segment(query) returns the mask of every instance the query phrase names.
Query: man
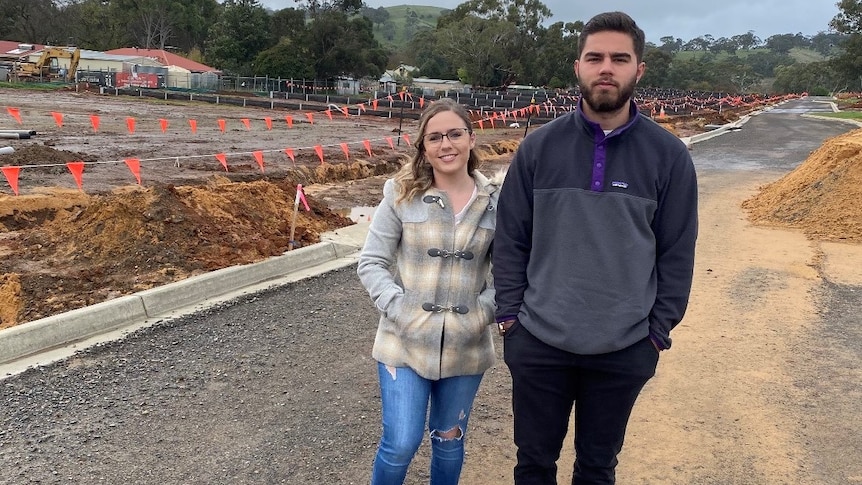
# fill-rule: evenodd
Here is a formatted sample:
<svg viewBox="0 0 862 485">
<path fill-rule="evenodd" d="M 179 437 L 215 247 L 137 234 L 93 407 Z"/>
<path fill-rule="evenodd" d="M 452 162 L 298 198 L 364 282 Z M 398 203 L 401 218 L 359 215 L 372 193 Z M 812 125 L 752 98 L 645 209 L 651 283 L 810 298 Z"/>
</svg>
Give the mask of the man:
<svg viewBox="0 0 862 485">
<path fill-rule="evenodd" d="M 630 413 L 641 389 L 654 374 L 660 351 L 671 347 L 670 332 L 683 318 L 690 292 L 697 227 L 697 192 L 695 170 L 685 144 L 639 112 L 632 98 L 637 83 L 644 73 L 644 33 L 626 13 L 612 12 L 597 15 L 586 24 L 579 40 L 579 56 L 574 65 L 581 93 L 577 110 L 541 127 L 524 139 L 509 169 L 499 199 L 493 261 L 498 326 L 504 337 L 504 357 L 513 379 L 514 440 L 518 449 L 515 484 L 556 484 L 556 465 L 574 405 L 576 456 L 572 484 L 612 484 Z"/>
</svg>

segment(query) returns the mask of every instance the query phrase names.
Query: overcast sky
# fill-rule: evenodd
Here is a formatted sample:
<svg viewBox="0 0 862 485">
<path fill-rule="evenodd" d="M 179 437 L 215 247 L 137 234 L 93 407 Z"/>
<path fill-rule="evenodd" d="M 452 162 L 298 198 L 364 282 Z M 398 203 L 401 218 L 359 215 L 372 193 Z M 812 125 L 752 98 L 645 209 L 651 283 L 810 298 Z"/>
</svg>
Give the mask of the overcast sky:
<svg viewBox="0 0 862 485">
<path fill-rule="evenodd" d="M 661 37 L 670 36 L 687 41 L 709 33 L 715 38 L 728 37 L 753 31 L 762 41 L 775 34 L 798 33 L 809 36 L 829 29 L 829 22 L 838 13 L 837 0 L 720 0 L 716 1 L 692 0 L 607 0 L 599 2 L 585 2 L 574 0 L 542 0 L 553 14 L 549 22 L 581 20 L 585 22 L 592 16 L 603 11 L 620 10 L 630 14 L 645 32 L 647 40 L 658 44 Z M 464 2 L 457 0 L 365 0 L 365 4 L 372 8 L 402 5 L 428 5 L 452 9 Z M 263 5 L 272 9 L 295 8 L 298 4 L 293 0 L 260 0 Z"/>
</svg>

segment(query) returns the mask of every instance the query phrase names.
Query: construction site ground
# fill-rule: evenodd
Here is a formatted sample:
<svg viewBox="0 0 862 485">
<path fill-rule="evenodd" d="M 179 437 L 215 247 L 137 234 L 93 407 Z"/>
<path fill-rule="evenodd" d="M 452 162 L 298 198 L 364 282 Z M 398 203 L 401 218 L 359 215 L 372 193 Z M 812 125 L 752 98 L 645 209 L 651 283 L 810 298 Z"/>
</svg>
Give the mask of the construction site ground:
<svg viewBox="0 0 862 485">
<path fill-rule="evenodd" d="M 38 132 L 31 140 L 0 140 L 17 151 L 0 157 L 0 166 L 21 166 L 17 196 L 0 177 L 0 323 L 8 327 L 230 265 L 256 261 L 319 240 L 319 234 L 371 216 L 383 183 L 411 150 L 398 136 L 399 119 L 327 116 L 317 111 L 313 125 L 302 112 L 285 113 L 231 106 L 157 102 L 84 93 L 41 93 L 1 90 L 2 105 L 16 108 L 24 128 Z M 862 483 L 859 388 L 859 301 L 862 230 L 858 201 L 862 199 L 862 131 L 827 140 L 790 174 L 766 170 L 707 171 L 701 175 L 701 230 L 691 309 L 635 412 L 619 472 L 624 484 L 786 484 Z M 7 381 L 0 393 L 5 416 L 0 421 L 0 462 L 6 470 L 0 483 L 124 481 L 138 483 L 208 482 L 226 477 L 230 483 L 365 483 L 379 432 L 379 404 L 369 349 L 376 320 L 373 308 L 350 268 L 248 300 L 248 315 L 235 315 L 237 324 L 216 325 L 183 344 L 179 326 L 207 327 L 222 318 L 208 313 L 146 333 L 147 356 L 126 354 L 122 342 Z M 464 484 L 511 483 L 513 456 L 508 374 L 501 360 L 485 377 L 471 421 Z M 525 127 L 478 130 L 488 173 L 508 165 Z M 718 120 L 703 117 L 662 121 L 673 133 L 688 137 Z M 407 483 L 427 483 L 427 447 L 423 449 Z M 301 207 L 293 225 L 296 184 L 305 185 L 310 212 Z M 65 162 L 87 161 L 79 185 Z M 559 475 L 562 482 L 571 469 L 569 442 Z M 141 186 L 137 183 L 128 159 L 140 160 Z M 415 135 L 415 122 L 403 122 L 403 131 Z M 291 306 L 289 311 L 267 307 L 277 301 Z M 1 128 L 19 128 L 11 116 Z M 295 163 L 284 151 L 293 147 Z M 230 304 L 221 311 L 241 311 Z"/>
</svg>

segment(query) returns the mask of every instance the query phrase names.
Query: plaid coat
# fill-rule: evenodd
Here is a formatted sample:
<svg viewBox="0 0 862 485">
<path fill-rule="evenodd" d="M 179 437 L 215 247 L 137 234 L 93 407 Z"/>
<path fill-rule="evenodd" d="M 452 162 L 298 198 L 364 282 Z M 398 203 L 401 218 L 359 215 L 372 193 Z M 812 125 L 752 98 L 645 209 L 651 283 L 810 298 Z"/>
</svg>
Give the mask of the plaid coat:
<svg viewBox="0 0 862 485">
<path fill-rule="evenodd" d="M 358 265 L 358 275 L 381 314 L 372 353 L 377 362 L 396 367 L 409 367 L 422 377 L 433 380 L 454 376 L 480 374 L 493 365 L 495 357 L 490 323 L 494 322 L 495 295 L 490 275 L 490 249 L 494 234 L 499 183 L 490 181 L 476 170 L 473 175 L 478 187 L 478 195 L 465 211 L 463 220 L 456 226 L 453 211 L 446 194 L 433 188 L 413 199 L 396 204 L 395 182 L 390 179 L 385 183 L 383 200 L 375 212 Z"/>
</svg>

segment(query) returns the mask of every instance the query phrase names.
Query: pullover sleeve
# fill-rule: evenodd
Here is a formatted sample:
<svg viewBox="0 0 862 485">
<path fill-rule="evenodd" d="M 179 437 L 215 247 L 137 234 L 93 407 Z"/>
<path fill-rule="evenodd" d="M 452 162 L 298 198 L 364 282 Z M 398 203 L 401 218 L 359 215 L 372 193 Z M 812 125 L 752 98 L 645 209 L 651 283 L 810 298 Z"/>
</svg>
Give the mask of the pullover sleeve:
<svg viewBox="0 0 862 485">
<path fill-rule="evenodd" d="M 671 347 L 670 332 L 682 319 L 686 310 L 692 284 L 696 238 L 698 230 L 698 220 L 697 209 L 698 205 L 697 184 L 695 169 L 687 149 L 671 167 L 669 175 L 661 189 L 653 228 L 656 239 L 656 257 L 657 291 L 655 302 L 649 316 L 650 336 L 662 349 Z"/>
<path fill-rule="evenodd" d="M 492 258 L 492 271 L 494 284 L 496 291 L 496 320 L 516 317 L 523 301 L 523 297 L 527 284 L 527 266 L 530 256 L 533 220 L 533 180 L 527 162 L 530 150 L 522 143 L 506 175 L 499 198 Z"/>
</svg>

